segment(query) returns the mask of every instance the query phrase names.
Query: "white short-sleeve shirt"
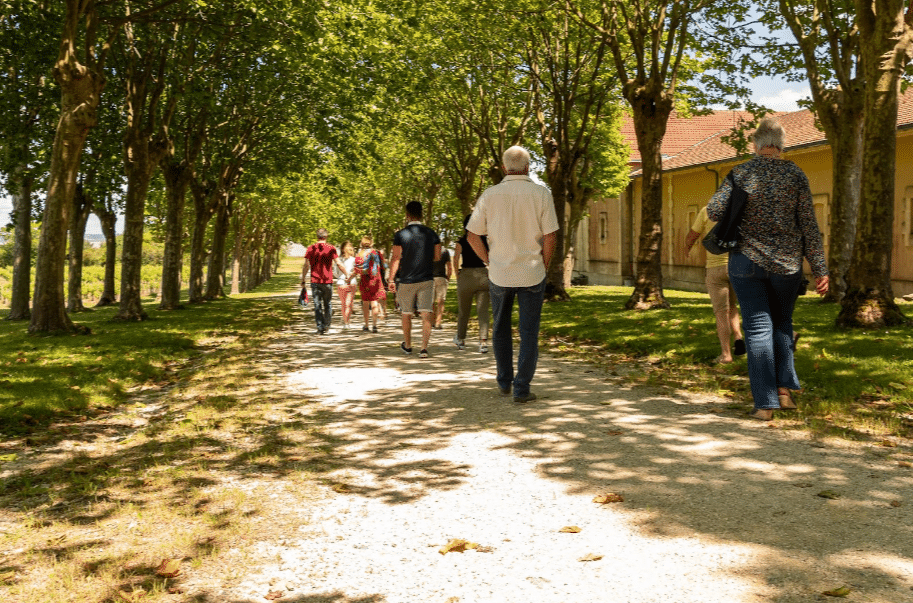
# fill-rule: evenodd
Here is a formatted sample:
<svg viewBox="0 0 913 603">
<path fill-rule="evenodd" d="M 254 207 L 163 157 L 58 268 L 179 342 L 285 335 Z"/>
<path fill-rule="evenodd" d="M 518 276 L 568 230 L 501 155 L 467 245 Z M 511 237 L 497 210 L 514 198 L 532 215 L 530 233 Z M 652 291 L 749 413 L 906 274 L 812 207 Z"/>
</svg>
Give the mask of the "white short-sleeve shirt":
<svg viewBox="0 0 913 603">
<path fill-rule="evenodd" d="M 544 235 L 556 232 L 559 227 L 551 193 L 548 189 L 534 182 L 526 175 L 508 175 L 500 183 L 485 190 L 478 200 L 466 229 L 480 236 L 487 236 L 489 248 L 489 280 L 500 287 L 525 287 L 537 285 L 546 277 L 546 271 L 542 254 L 542 243 Z"/>
</svg>

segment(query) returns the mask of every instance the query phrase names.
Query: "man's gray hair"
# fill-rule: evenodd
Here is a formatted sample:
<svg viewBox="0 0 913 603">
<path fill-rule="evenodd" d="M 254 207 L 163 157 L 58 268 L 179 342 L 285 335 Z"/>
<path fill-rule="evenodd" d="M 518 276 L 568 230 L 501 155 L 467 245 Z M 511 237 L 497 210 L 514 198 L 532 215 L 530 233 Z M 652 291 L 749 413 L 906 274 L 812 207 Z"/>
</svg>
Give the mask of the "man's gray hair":
<svg viewBox="0 0 913 603">
<path fill-rule="evenodd" d="M 770 117 L 765 117 L 761 121 L 757 129 L 752 136 L 756 155 L 762 149 L 766 147 L 775 147 L 782 151 L 785 143 L 785 130 L 777 119 Z"/>
<path fill-rule="evenodd" d="M 502 158 L 504 167 L 508 174 L 522 174 L 528 172 L 530 160 L 530 154 L 526 149 L 520 146 L 513 146 L 504 151 Z"/>
<path fill-rule="evenodd" d="M 320 240 L 326 240 L 328 237 L 328 233 L 327 229 L 323 228 L 318 228 L 316 232 L 317 239 Z"/>
</svg>

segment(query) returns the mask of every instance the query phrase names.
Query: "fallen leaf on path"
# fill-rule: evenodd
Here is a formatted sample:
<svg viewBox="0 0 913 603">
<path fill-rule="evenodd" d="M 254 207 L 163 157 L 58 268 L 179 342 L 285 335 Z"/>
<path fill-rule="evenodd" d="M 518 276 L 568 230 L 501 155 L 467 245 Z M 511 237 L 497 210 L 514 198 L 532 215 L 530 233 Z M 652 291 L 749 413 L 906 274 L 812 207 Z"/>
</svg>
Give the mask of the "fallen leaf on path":
<svg viewBox="0 0 913 603">
<path fill-rule="evenodd" d="M 813 487 L 813 483 L 804 482 L 801 482 L 793 484 L 793 486 L 801 488 L 806 488 Z"/>
<path fill-rule="evenodd" d="M 913 467 L 913 466 L 910 462 L 904 461 L 898 461 L 898 466 L 902 467 L 907 468 Z"/>
<path fill-rule="evenodd" d="M 176 576 L 180 573 L 180 566 L 183 559 L 180 558 L 176 559 L 164 559 L 156 570 L 156 575 L 167 578 L 172 578 Z"/>
<path fill-rule="evenodd" d="M 141 589 L 138 589 L 131 592 L 121 591 L 117 591 L 118 596 L 128 603 L 135 603 L 145 596 L 145 591 Z"/>
<path fill-rule="evenodd" d="M 449 552 L 465 552 L 466 550 L 475 549 L 479 547 L 478 543 L 473 543 L 464 539 L 452 539 L 450 542 L 439 550 L 439 553 L 443 555 Z"/>
<path fill-rule="evenodd" d="M 350 493 L 351 491 L 350 487 L 345 484 L 339 483 L 333 485 L 331 489 L 338 493 Z"/>
<path fill-rule="evenodd" d="M 610 401 L 601 401 L 600 404 L 603 405 L 610 405 L 613 403 Z"/>
<path fill-rule="evenodd" d="M 184 592 L 183 588 L 177 587 L 169 587 L 166 591 L 170 594 L 183 594 Z"/>
<path fill-rule="evenodd" d="M 902 504 L 903 503 L 899 500 L 893 500 L 890 502 L 890 506 L 895 507 L 900 507 Z"/>
<path fill-rule="evenodd" d="M 844 598 L 848 596 L 852 591 L 851 587 L 845 586 L 840 587 L 832 590 L 824 591 L 822 594 L 827 596 Z"/>
<path fill-rule="evenodd" d="M 618 430 L 614 430 L 612 431 L 608 431 L 607 434 L 613 436 L 621 435 L 625 432 Z"/>
<path fill-rule="evenodd" d="M 577 526 L 565 526 L 560 529 L 559 532 L 564 533 L 577 533 L 581 532 L 581 528 Z"/>
<path fill-rule="evenodd" d="M 584 562 L 591 561 L 597 561 L 603 558 L 603 555 L 601 555 L 590 553 L 578 559 L 578 561 Z"/>
<path fill-rule="evenodd" d="M 624 498 L 620 494 L 612 493 L 604 493 L 596 496 L 593 500 L 594 503 L 603 504 L 623 502 Z"/>
<path fill-rule="evenodd" d="M 270 600 L 275 600 L 280 598 L 284 596 L 284 591 L 270 591 L 266 596 L 265 594 L 265 599 Z"/>
<path fill-rule="evenodd" d="M 823 490 L 817 494 L 817 496 L 828 499 L 834 500 L 840 498 L 841 495 L 831 490 Z"/>
</svg>

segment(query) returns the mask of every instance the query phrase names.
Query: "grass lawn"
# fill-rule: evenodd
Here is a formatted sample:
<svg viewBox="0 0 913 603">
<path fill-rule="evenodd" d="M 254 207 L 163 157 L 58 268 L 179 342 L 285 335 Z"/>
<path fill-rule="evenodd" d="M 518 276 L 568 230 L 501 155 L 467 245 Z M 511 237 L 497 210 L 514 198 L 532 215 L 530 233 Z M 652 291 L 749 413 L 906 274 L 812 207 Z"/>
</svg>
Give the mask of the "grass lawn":
<svg viewBox="0 0 913 603">
<path fill-rule="evenodd" d="M 40 431 L 54 421 L 105 412 L 125 400 L 129 392 L 145 385 L 162 385 L 174 379 L 179 369 L 208 350 L 223 346 L 243 346 L 246 338 L 285 325 L 297 309 L 288 299 L 264 297 L 273 293 L 293 291 L 298 280 L 292 271 L 279 274 L 252 293 L 202 304 L 188 305 L 184 310 L 160 311 L 153 299 L 143 300 L 150 319 L 139 323 L 112 322 L 117 307 L 102 308 L 72 316 L 74 321 L 91 329 L 91 335 L 51 336 L 32 336 L 27 333 L 27 322 L 2 320 L 8 311 L 0 311 L 0 433 L 11 435 Z"/>
<path fill-rule="evenodd" d="M 751 400 L 744 357 L 729 365 L 712 365 L 719 352 L 714 319 L 708 297 L 702 293 L 665 290 L 672 309 L 643 312 L 626 311 L 622 308 L 631 291 L 629 287 L 589 287 L 572 288 L 570 303 L 547 303 L 543 311 L 542 334 L 551 351 L 596 361 L 611 367 L 624 364 L 630 377 L 642 383 L 729 395 L 748 405 Z M 795 328 L 801 335 L 796 356 L 796 369 L 804 389 L 797 397 L 804 422 L 813 430 L 856 439 L 892 435 L 913 436 L 913 327 L 903 327 L 873 331 L 840 331 L 833 326 L 839 306 L 820 303 L 815 295 L 800 296 L 794 317 Z M 908 316 L 913 316 L 913 303 L 901 303 Z"/>
</svg>

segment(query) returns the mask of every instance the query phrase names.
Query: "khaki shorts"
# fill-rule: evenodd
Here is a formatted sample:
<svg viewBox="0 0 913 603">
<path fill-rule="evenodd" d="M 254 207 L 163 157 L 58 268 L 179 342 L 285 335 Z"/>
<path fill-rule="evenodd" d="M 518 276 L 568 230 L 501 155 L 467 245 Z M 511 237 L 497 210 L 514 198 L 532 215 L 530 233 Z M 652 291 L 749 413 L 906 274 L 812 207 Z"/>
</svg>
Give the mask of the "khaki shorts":
<svg viewBox="0 0 913 603">
<path fill-rule="evenodd" d="M 705 282 L 712 306 L 714 314 L 727 313 L 732 309 L 737 308 L 737 298 L 728 276 L 728 267 L 724 265 L 706 269 Z"/>
<path fill-rule="evenodd" d="M 401 284 L 396 285 L 396 298 L 402 314 L 408 314 L 414 311 L 423 312 L 432 312 L 432 303 L 434 288 L 434 280 L 430 280 L 417 283 Z"/>
<path fill-rule="evenodd" d="M 433 302 L 443 302 L 446 298 L 447 291 L 449 283 L 448 279 L 444 277 L 434 277 L 434 285 Z"/>
</svg>

